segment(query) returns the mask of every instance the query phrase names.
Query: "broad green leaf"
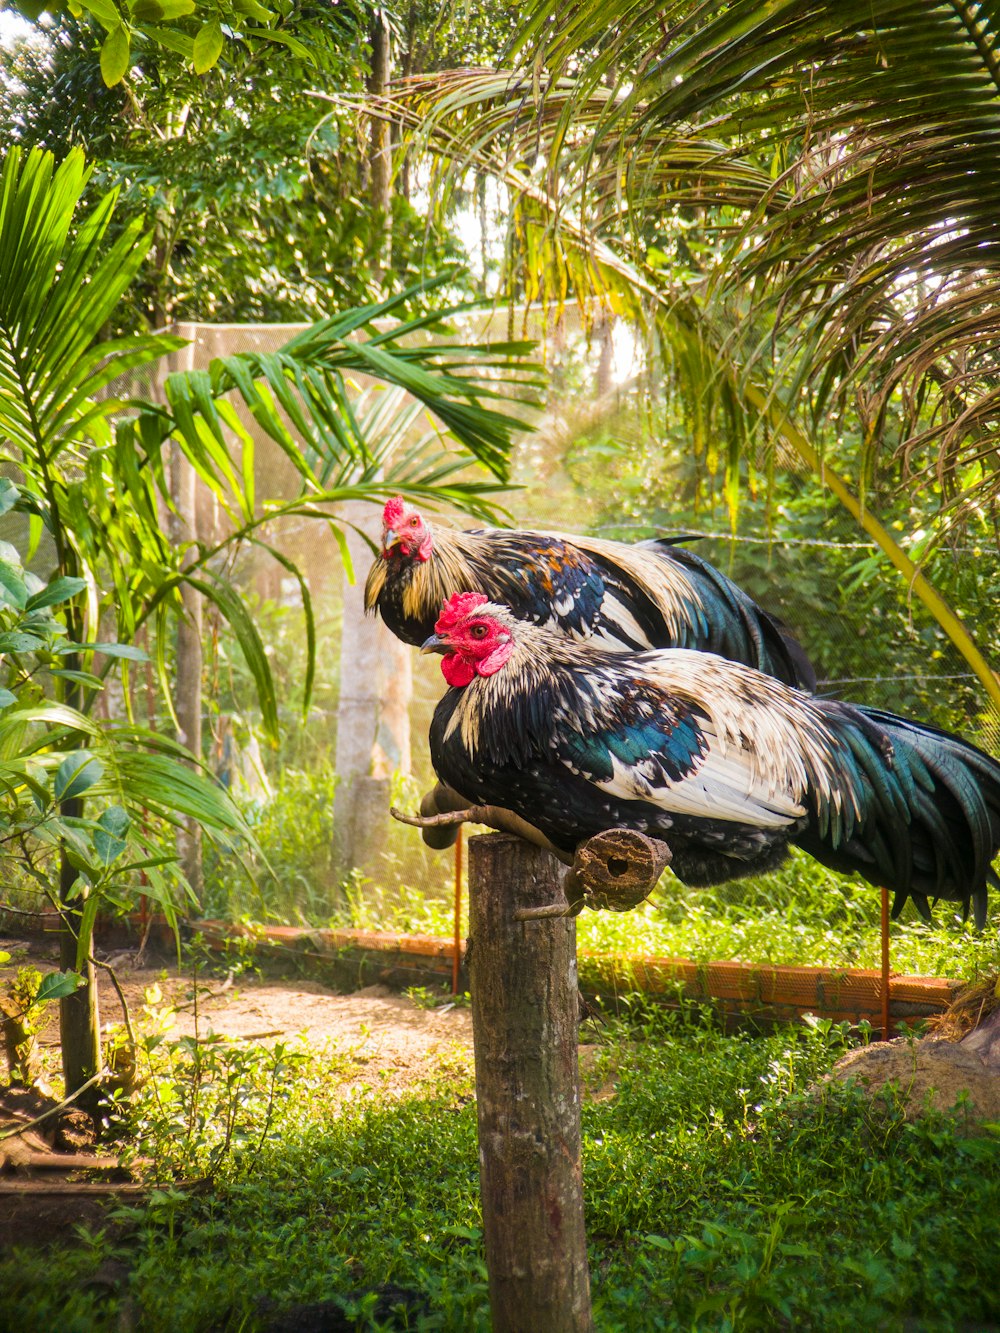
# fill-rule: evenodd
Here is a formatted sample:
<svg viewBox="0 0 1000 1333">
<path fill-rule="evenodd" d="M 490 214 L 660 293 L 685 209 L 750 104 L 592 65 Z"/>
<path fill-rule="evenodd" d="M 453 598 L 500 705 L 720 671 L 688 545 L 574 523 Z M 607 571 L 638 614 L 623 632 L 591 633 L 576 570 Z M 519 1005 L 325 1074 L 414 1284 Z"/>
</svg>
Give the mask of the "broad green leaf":
<svg viewBox="0 0 1000 1333">
<path fill-rule="evenodd" d="M 4 709 L 12 704 L 17 702 L 17 696 L 8 689 L 0 687 L 0 709 Z"/>
<path fill-rule="evenodd" d="M 131 818 L 126 810 L 116 805 L 108 808 L 100 815 L 97 822 L 102 828 L 115 837 L 123 838 L 129 830 L 131 823 Z"/>
<path fill-rule="evenodd" d="M 223 48 L 224 41 L 220 23 L 216 20 L 212 20 L 202 26 L 194 40 L 193 53 L 193 63 L 196 74 L 204 74 L 215 65 Z"/>
<path fill-rule="evenodd" d="M 188 35 L 167 27 L 154 26 L 147 24 L 144 30 L 149 37 L 167 49 L 173 51 L 189 61 L 193 58 L 193 39 Z"/>
<path fill-rule="evenodd" d="M 196 11 L 194 0 L 159 0 L 158 7 L 161 12 L 159 17 L 170 20 L 186 16 Z"/>
<path fill-rule="evenodd" d="M 101 762 L 87 751 L 76 751 L 67 755 L 59 765 L 54 780 L 53 789 L 56 799 L 61 801 L 80 795 L 100 780 L 104 771 Z"/>
<path fill-rule="evenodd" d="M 66 861 L 80 874 L 79 885 L 79 895 L 83 894 L 99 882 L 103 875 L 105 866 L 92 858 L 89 846 L 85 851 L 79 844 L 68 841 L 65 837 L 60 850 Z M 52 825 L 65 835 L 67 821 L 63 820 L 57 825 Z"/>
<path fill-rule="evenodd" d="M 44 646 L 44 640 L 34 635 L 16 631 L 0 633 L 0 653 L 8 652 L 15 653 L 32 652 L 36 651 Z"/>
<path fill-rule="evenodd" d="M 20 498 L 20 492 L 17 486 L 7 478 L 0 477 L 0 515 L 9 512 L 17 503 Z"/>
<path fill-rule="evenodd" d="M 21 609 L 25 608 L 28 598 L 28 591 L 25 583 L 23 569 L 18 565 L 0 557 L 0 601 L 14 607 Z"/>
<path fill-rule="evenodd" d="M 100 65 L 103 81 L 107 87 L 112 87 L 121 82 L 129 67 L 130 51 L 130 41 L 128 33 L 124 26 L 120 24 L 110 32 L 101 47 Z"/>
<path fill-rule="evenodd" d="M 30 596 L 27 600 L 25 609 L 30 611 L 59 604 L 70 599 L 87 588 L 86 580 L 67 576 L 59 576 L 43 588 L 43 590 Z"/>
<path fill-rule="evenodd" d="M 78 972 L 67 970 L 50 972 L 42 976 L 32 1003 L 39 1004 L 64 998 L 74 994 L 83 983 L 83 978 Z"/>
<path fill-rule="evenodd" d="M 95 850 L 102 863 L 107 867 L 120 857 L 127 847 L 127 841 L 114 836 L 102 829 L 96 829 L 93 835 L 93 839 Z"/>
<path fill-rule="evenodd" d="M 121 26 L 121 18 L 118 9 L 113 0 L 81 0 L 82 7 L 93 15 L 108 32 L 112 32 L 115 28 Z"/>
<path fill-rule="evenodd" d="M 95 849 L 106 866 L 110 865 L 126 850 L 127 844 L 126 836 L 131 826 L 131 819 L 127 811 L 119 806 L 111 806 L 100 815 L 97 822 L 99 827 L 94 831 L 93 837 Z"/>
<path fill-rule="evenodd" d="M 256 20 L 261 23 L 267 24 L 273 21 L 274 14 L 255 0 L 233 0 L 233 7 L 236 12 Z"/>
</svg>

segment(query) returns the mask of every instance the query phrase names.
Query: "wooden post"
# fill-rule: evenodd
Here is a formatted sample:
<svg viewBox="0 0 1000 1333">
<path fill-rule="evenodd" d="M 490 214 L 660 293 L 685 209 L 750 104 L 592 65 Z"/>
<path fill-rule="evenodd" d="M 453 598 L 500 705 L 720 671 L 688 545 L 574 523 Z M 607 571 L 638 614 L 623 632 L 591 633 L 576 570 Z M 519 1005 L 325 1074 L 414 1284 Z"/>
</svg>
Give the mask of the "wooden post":
<svg viewBox="0 0 1000 1333">
<path fill-rule="evenodd" d="M 463 844 L 462 829 L 460 825 L 456 832 L 454 858 L 454 908 L 453 931 L 452 988 L 453 995 L 459 994 L 459 978 L 461 962 L 461 909 Z"/>
<path fill-rule="evenodd" d="M 471 983 L 484 1232 L 494 1333 L 588 1333 L 592 1326 L 582 1187 L 578 1053 L 579 1002 L 573 917 L 515 922 L 514 910 L 564 901 L 561 864 L 549 853 L 508 834 L 488 834 L 469 840 Z"/>
<path fill-rule="evenodd" d="M 890 917 L 888 888 L 881 887 L 880 935 L 881 939 L 881 998 L 882 1020 L 882 1041 L 891 1040 L 890 983 L 890 949 L 889 945 Z"/>
</svg>

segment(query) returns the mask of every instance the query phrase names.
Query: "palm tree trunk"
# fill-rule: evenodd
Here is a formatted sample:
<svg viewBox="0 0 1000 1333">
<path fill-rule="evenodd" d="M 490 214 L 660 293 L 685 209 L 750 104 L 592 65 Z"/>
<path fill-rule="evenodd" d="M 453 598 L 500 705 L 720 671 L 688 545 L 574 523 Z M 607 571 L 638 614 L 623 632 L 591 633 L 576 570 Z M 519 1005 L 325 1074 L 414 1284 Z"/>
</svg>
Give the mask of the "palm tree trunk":
<svg viewBox="0 0 1000 1333">
<path fill-rule="evenodd" d="M 387 118 L 373 116 L 371 120 L 370 143 L 370 194 L 374 224 L 377 229 L 375 272 L 376 281 L 383 285 L 392 263 L 392 175 L 391 124 Z M 373 16 L 370 33 L 371 67 L 368 82 L 368 91 L 376 98 L 383 97 L 387 91 L 392 69 L 391 48 L 391 32 L 384 11 L 378 9 Z"/>
<path fill-rule="evenodd" d="M 85 983 L 72 994 L 60 999 L 60 1038 L 65 1090 L 67 1097 L 77 1092 L 101 1070 L 99 1005 L 95 974 L 92 961 L 92 928 L 86 937 L 78 941 L 85 959 L 79 970 Z M 78 940 L 64 920 L 60 930 L 60 966 L 62 970 L 77 970 Z M 72 907 L 67 907 L 67 899 L 77 880 L 77 872 L 62 851 L 60 867 L 60 899 L 66 911 L 78 910 L 82 900 L 76 898 Z M 75 797 L 62 802 L 61 812 L 64 817 L 79 817 L 83 810 L 83 800 Z M 94 1111 L 99 1095 L 95 1086 L 76 1102 L 81 1109 Z"/>
</svg>

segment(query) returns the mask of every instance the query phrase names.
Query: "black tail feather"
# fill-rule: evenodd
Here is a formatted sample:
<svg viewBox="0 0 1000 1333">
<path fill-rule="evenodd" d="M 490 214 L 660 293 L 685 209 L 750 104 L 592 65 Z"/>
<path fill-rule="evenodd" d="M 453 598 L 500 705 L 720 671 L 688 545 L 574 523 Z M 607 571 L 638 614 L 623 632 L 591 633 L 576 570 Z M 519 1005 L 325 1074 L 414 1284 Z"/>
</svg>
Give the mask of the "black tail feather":
<svg viewBox="0 0 1000 1333">
<path fill-rule="evenodd" d="M 988 901 L 987 886 L 1000 887 L 1000 879 L 990 867 L 1000 848 L 1000 762 L 954 734 L 880 710 L 821 700 L 818 706 L 849 752 L 854 766 L 845 765 L 839 773 L 846 806 L 858 812 L 839 823 L 819 809 L 810 829 L 794 840 L 823 862 L 894 890 L 893 917 L 897 917 L 909 897 L 925 920 L 931 920 L 930 898 L 961 904 L 980 930 L 986 925 Z"/>
</svg>

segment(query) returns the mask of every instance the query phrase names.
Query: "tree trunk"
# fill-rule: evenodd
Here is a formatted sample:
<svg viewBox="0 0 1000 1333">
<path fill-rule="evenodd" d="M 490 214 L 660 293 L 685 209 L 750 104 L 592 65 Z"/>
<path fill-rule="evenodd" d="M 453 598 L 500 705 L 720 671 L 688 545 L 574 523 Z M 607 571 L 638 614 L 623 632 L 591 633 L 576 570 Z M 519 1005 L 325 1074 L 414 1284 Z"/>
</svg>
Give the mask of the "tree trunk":
<svg viewBox="0 0 1000 1333">
<path fill-rule="evenodd" d="M 66 1096 L 75 1093 L 102 1068 L 98 996 L 94 968 L 90 958 L 92 951 L 92 935 L 82 941 L 85 960 L 80 970 L 85 982 L 78 990 L 60 1000 L 60 1041 Z M 78 937 L 64 923 L 60 929 L 60 969 L 77 970 Z M 77 872 L 63 853 L 60 865 L 60 900 L 64 905 L 77 879 Z M 61 814 L 68 818 L 79 818 L 83 812 L 83 801 L 78 797 L 72 797 L 61 803 Z M 76 1102 L 81 1108 L 93 1112 L 99 1099 L 99 1092 L 96 1086 Z M 75 913 L 82 908 L 84 899 L 76 898 L 66 910 Z"/>
<path fill-rule="evenodd" d="M 380 621 L 363 614 L 363 584 L 372 555 L 364 540 L 346 524 L 354 524 L 374 538 L 380 533 L 380 518 L 377 506 L 353 501 L 341 510 L 354 569 L 355 583 L 344 582 L 336 756 L 337 787 L 336 812 L 337 863 L 341 877 L 356 868 L 369 875 L 377 871 L 389 821 L 390 783 L 394 771 L 410 772 L 409 702 L 412 691 L 410 650 L 387 631 Z"/>
<path fill-rule="evenodd" d="M 585 1333 L 592 1328 L 582 1189 L 579 1070 L 577 1049 L 579 1004 L 573 918 L 515 923 L 514 911 L 562 903 L 561 866 L 549 853 L 504 833 L 473 837 L 469 846 L 471 981 L 484 1233 L 494 1333 Z"/>
<path fill-rule="evenodd" d="M 387 117 L 371 116 L 369 161 L 371 210 L 377 231 L 375 250 L 375 279 L 383 287 L 392 262 L 392 174 L 391 123 Z M 392 70 L 391 31 L 384 11 L 378 8 L 373 15 L 370 33 L 371 65 L 367 86 L 371 96 L 382 97 L 387 92 Z"/>
</svg>

